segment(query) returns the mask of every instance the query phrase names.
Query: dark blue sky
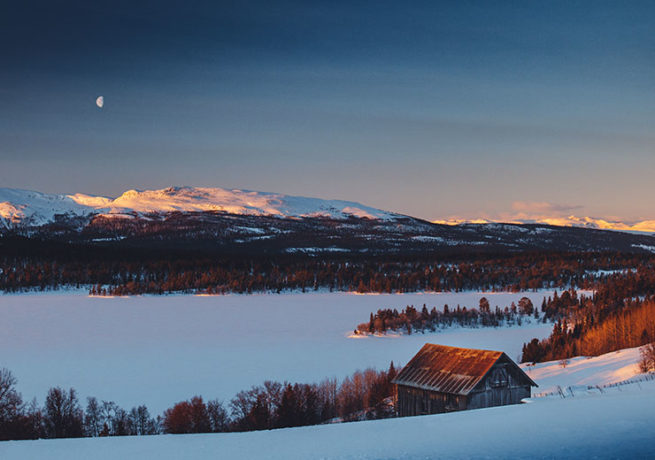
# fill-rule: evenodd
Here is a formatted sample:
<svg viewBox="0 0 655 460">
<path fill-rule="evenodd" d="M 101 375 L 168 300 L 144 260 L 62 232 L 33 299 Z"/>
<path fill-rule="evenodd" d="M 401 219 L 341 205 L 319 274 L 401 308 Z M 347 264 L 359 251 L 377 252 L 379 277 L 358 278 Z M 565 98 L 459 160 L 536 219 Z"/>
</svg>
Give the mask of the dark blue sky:
<svg viewBox="0 0 655 460">
<path fill-rule="evenodd" d="M 511 212 L 513 202 L 552 204 L 552 209 L 627 219 L 653 218 L 652 199 L 655 194 L 655 2 L 354 2 L 84 1 L 48 2 L 23 0 L 4 4 L 0 13 L 0 186 L 30 188 L 48 192 L 77 192 L 116 195 L 129 188 L 156 188 L 172 185 L 219 186 L 348 199 L 425 218 L 495 216 Z M 102 110 L 93 103 L 100 94 L 106 99 Z"/>
</svg>

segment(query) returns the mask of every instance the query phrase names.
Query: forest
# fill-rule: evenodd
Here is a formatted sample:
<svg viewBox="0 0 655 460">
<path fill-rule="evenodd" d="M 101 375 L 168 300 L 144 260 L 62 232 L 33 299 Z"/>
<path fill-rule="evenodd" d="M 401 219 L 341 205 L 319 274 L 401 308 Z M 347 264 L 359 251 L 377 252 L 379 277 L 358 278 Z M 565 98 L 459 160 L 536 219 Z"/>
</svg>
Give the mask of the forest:
<svg viewBox="0 0 655 460">
<path fill-rule="evenodd" d="M 514 303 L 501 309 L 498 305 L 492 310 L 487 297 L 482 297 L 479 302 L 479 309 L 457 306 L 453 309 L 446 303 L 441 310 L 434 307 L 428 311 L 425 303 L 420 311 L 412 305 L 407 306 L 399 312 L 397 309 L 379 309 L 375 314 L 371 313 L 369 322 L 359 324 L 355 330 L 354 334 L 369 333 L 384 333 L 388 331 L 401 331 L 410 335 L 414 331 L 424 332 L 428 331 L 433 332 L 440 328 L 446 328 L 455 325 L 462 327 L 492 327 L 507 326 L 515 324 L 521 325 L 525 318 L 534 315 L 535 319 L 539 318 L 538 310 L 534 308 L 532 301 L 528 297 L 523 297 L 519 300 L 518 305 Z"/>
<path fill-rule="evenodd" d="M 334 378 L 311 384 L 266 381 L 262 384 L 239 392 L 227 405 L 218 399 L 206 401 L 200 396 L 176 403 L 161 415 L 152 416 L 145 405 L 134 407 L 128 411 L 111 401 L 99 401 L 94 397 L 88 397 L 83 409 L 75 389 L 50 388 L 46 395 L 44 405 L 40 406 L 35 399 L 26 403 L 16 388 L 17 380 L 8 369 L 0 368 L 0 441 L 26 439 L 142 435 L 249 431 L 392 417 L 394 413 L 391 398 L 394 389 L 391 383 L 396 374 L 393 361 L 387 370 L 368 369 L 356 372 L 339 382 Z"/>
<path fill-rule="evenodd" d="M 645 345 L 655 341 L 655 270 L 640 267 L 636 270 L 610 275 L 595 287 L 594 295 L 588 296 L 579 296 L 573 291 L 547 299 L 543 308 L 545 316 L 555 322 L 551 335 L 543 340 L 534 339 L 523 346 L 522 362 L 537 362 L 568 358 L 581 355 L 594 356 L 621 349 Z"/>
<path fill-rule="evenodd" d="M 567 289 L 571 287 L 590 289 L 604 276 L 602 272 L 641 267 L 651 269 L 655 264 L 655 256 L 633 253 L 597 252 L 525 252 L 493 255 L 487 253 L 453 256 L 326 254 L 318 258 L 303 254 L 269 255 L 238 255 L 187 250 L 169 250 L 138 248 L 116 248 L 15 238 L 0 244 L 0 290 L 7 292 L 60 289 L 69 287 L 84 288 L 94 295 L 122 295 L 184 293 L 201 293 L 210 294 L 297 291 L 317 290 L 398 293 L 402 292 L 479 290 L 488 291 L 521 291 L 545 288 Z"/>
<path fill-rule="evenodd" d="M 634 269 L 609 273 L 594 280 L 586 280 L 584 286 L 593 291 L 592 295 L 580 294 L 572 287 L 543 299 L 541 306 L 537 309 L 527 297 L 522 297 L 519 301 L 503 308 L 497 306 L 492 309 L 486 296 L 480 299 L 478 308 L 444 305 L 442 309 L 429 308 L 424 304 L 420 310 L 410 304 L 401 310 L 388 308 L 370 314 L 369 321 L 359 324 L 355 329 L 354 334 L 381 333 L 392 331 L 410 334 L 414 331 L 431 332 L 454 325 L 462 327 L 495 327 L 519 325 L 528 318 L 553 323 L 553 330 L 549 337 L 543 340 L 534 339 L 523 346 L 522 362 L 540 362 L 564 359 L 582 355 L 595 356 L 620 349 L 641 346 L 655 342 L 655 271 L 649 266 L 639 266 Z"/>
</svg>

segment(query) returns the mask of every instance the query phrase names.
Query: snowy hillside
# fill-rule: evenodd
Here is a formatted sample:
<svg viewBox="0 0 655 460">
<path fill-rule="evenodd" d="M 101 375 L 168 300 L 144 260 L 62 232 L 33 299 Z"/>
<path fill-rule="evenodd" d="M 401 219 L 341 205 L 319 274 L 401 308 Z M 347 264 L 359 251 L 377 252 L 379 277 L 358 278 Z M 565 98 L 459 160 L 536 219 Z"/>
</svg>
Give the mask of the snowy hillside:
<svg viewBox="0 0 655 460">
<path fill-rule="evenodd" d="M 351 324 L 381 305 L 476 305 L 483 294 L 492 304 L 505 305 L 527 294 L 536 303 L 545 293 L 485 293 L 463 292 L 430 294 L 356 295 L 341 293 L 285 294 L 280 295 L 98 298 L 72 294 L 0 295 L 0 347 L 3 351 L 2 364 L 14 372 L 24 399 L 40 398 L 54 385 L 77 388 L 82 401 L 88 396 L 115 401 L 125 407 L 146 403 L 154 415 L 194 394 L 228 401 L 235 393 L 267 379 L 312 382 L 328 376 L 341 377 L 369 365 L 384 369 L 390 360 L 405 364 L 425 342 L 501 350 L 516 358 L 523 343 L 533 337 L 544 338 L 552 328 L 549 323 L 508 328 L 454 328 L 433 333 L 350 339 Z M 655 427 L 652 422 L 655 405 L 655 380 L 640 380 L 636 364 L 640 353 L 636 347 L 592 358 L 578 357 L 564 363 L 557 361 L 523 367 L 538 384 L 531 403 L 448 414 L 245 433 L 178 435 L 0 442 L 0 459 L 156 459 L 181 458 L 270 459 L 489 458 L 537 458 L 646 458 L 655 450 Z M 605 386 L 628 380 L 636 383 L 612 387 Z"/>
<path fill-rule="evenodd" d="M 655 427 L 652 416 L 655 405 L 655 380 L 645 380 L 592 392 L 550 398 L 533 398 L 529 404 L 517 405 L 435 415 L 243 433 L 126 437 L 0 442 L 0 458 L 11 460 L 27 458 L 52 459 L 177 459 L 181 458 L 206 459 L 399 459 L 454 458 L 651 458 L 655 449 Z M 612 359 L 606 355 L 595 360 L 603 372 L 612 368 Z M 550 369 L 566 378 L 570 368 L 559 367 Z M 545 363 L 542 368 L 552 367 L 555 363 Z M 587 377 L 593 377 L 590 365 Z M 605 379 L 600 374 L 598 384 Z"/>
<path fill-rule="evenodd" d="M 87 200 L 86 195 L 74 195 L 76 196 L 46 194 L 34 191 L 0 188 L 0 226 L 9 227 L 18 225 L 31 226 L 39 226 L 53 221 L 55 215 L 81 216 L 93 212 L 93 206 L 88 203 L 98 204 L 98 201 Z"/>
<path fill-rule="evenodd" d="M 267 215 L 283 217 L 321 217 L 342 218 L 348 216 L 375 219 L 389 219 L 400 216 L 388 212 L 376 209 L 353 202 L 292 196 L 270 193 L 242 190 L 230 190 L 219 188 L 172 187 L 166 189 L 150 191 L 140 191 L 130 190 L 109 203 L 110 212 L 116 213 L 125 212 L 136 212 L 140 213 L 182 211 L 190 212 L 215 211 L 222 211 L 233 214 L 254 215 Z"/>
<path fill-rule="evenodd" d="M 102 214 L 156 213 L 220 211 L 233 214 L 287 217 L 329 217 L 339 219 L 351 216 L 363 218 L 389 220 L 402 216 L 366 206 L 354 202 L 290 196 L 280 194 L 241 190 L 230 190 L 218 188 L 184 187 L 171 187 L 166 189 L 141 191 L 130 190 L 115 198 L 79 194 L 69 195 L 51 195 L 33 191 L 0 188 L 0 222 L 8 227 L 17 225 L 38 226 L 53 221 L 56 215 L 76 216 Z"/>
<path fill-rule="evenodd" d="M 639 347 L 612 352 L 596 357 L 577 357 L 564 361 L 556 361 L 541 363 L 534 365 L 521 365 L 528 375 L 539 384 L 539 388 L 533 391 L 538 395 L 546 395 L 550 393 L 557 393 L 558 388 L 604 385 L 608 385 L 627 380 L 640 373 L 638 363 L 640 356 Z"/>
</svg>

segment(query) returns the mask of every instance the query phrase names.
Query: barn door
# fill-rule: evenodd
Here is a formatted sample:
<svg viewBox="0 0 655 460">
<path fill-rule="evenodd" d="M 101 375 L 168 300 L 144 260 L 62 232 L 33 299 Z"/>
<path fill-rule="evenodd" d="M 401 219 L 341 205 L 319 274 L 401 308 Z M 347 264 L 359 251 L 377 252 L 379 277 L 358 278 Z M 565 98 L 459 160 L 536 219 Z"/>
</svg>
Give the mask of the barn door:
<svg viewBox="0 0 655 460">
<path fill-rule="evenodd" d="M 490 376 L 491 396 L 491 406 L 497 406 L 504 405 L 509 403 L 506 393 L 509 391 L 509 382 L 507 370 L 504 366 L 494 369 Z"/>
</svg>

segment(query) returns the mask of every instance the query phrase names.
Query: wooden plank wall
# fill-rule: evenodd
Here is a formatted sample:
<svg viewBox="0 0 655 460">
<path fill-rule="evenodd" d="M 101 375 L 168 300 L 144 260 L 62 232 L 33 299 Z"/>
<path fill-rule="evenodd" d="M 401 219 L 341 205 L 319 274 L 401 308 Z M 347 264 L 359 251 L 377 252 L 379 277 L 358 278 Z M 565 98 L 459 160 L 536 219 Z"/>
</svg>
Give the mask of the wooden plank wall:
<svg viewBox="0 0 655 460">
<path fill-rule="evenodd" d="M 461 410 L 481 408 L 520 403 L 522 399 L 530 397 L 531 393 L 531 387 L 519 373 L 514 366 L 508 363 L 498 362 L 485 377 L 468 396 L 457 395 L 431 391 L 402 385 L 397 385 L 397 412 L 399 416 L 409 416 L 441 413 Z"/>
</svg>

